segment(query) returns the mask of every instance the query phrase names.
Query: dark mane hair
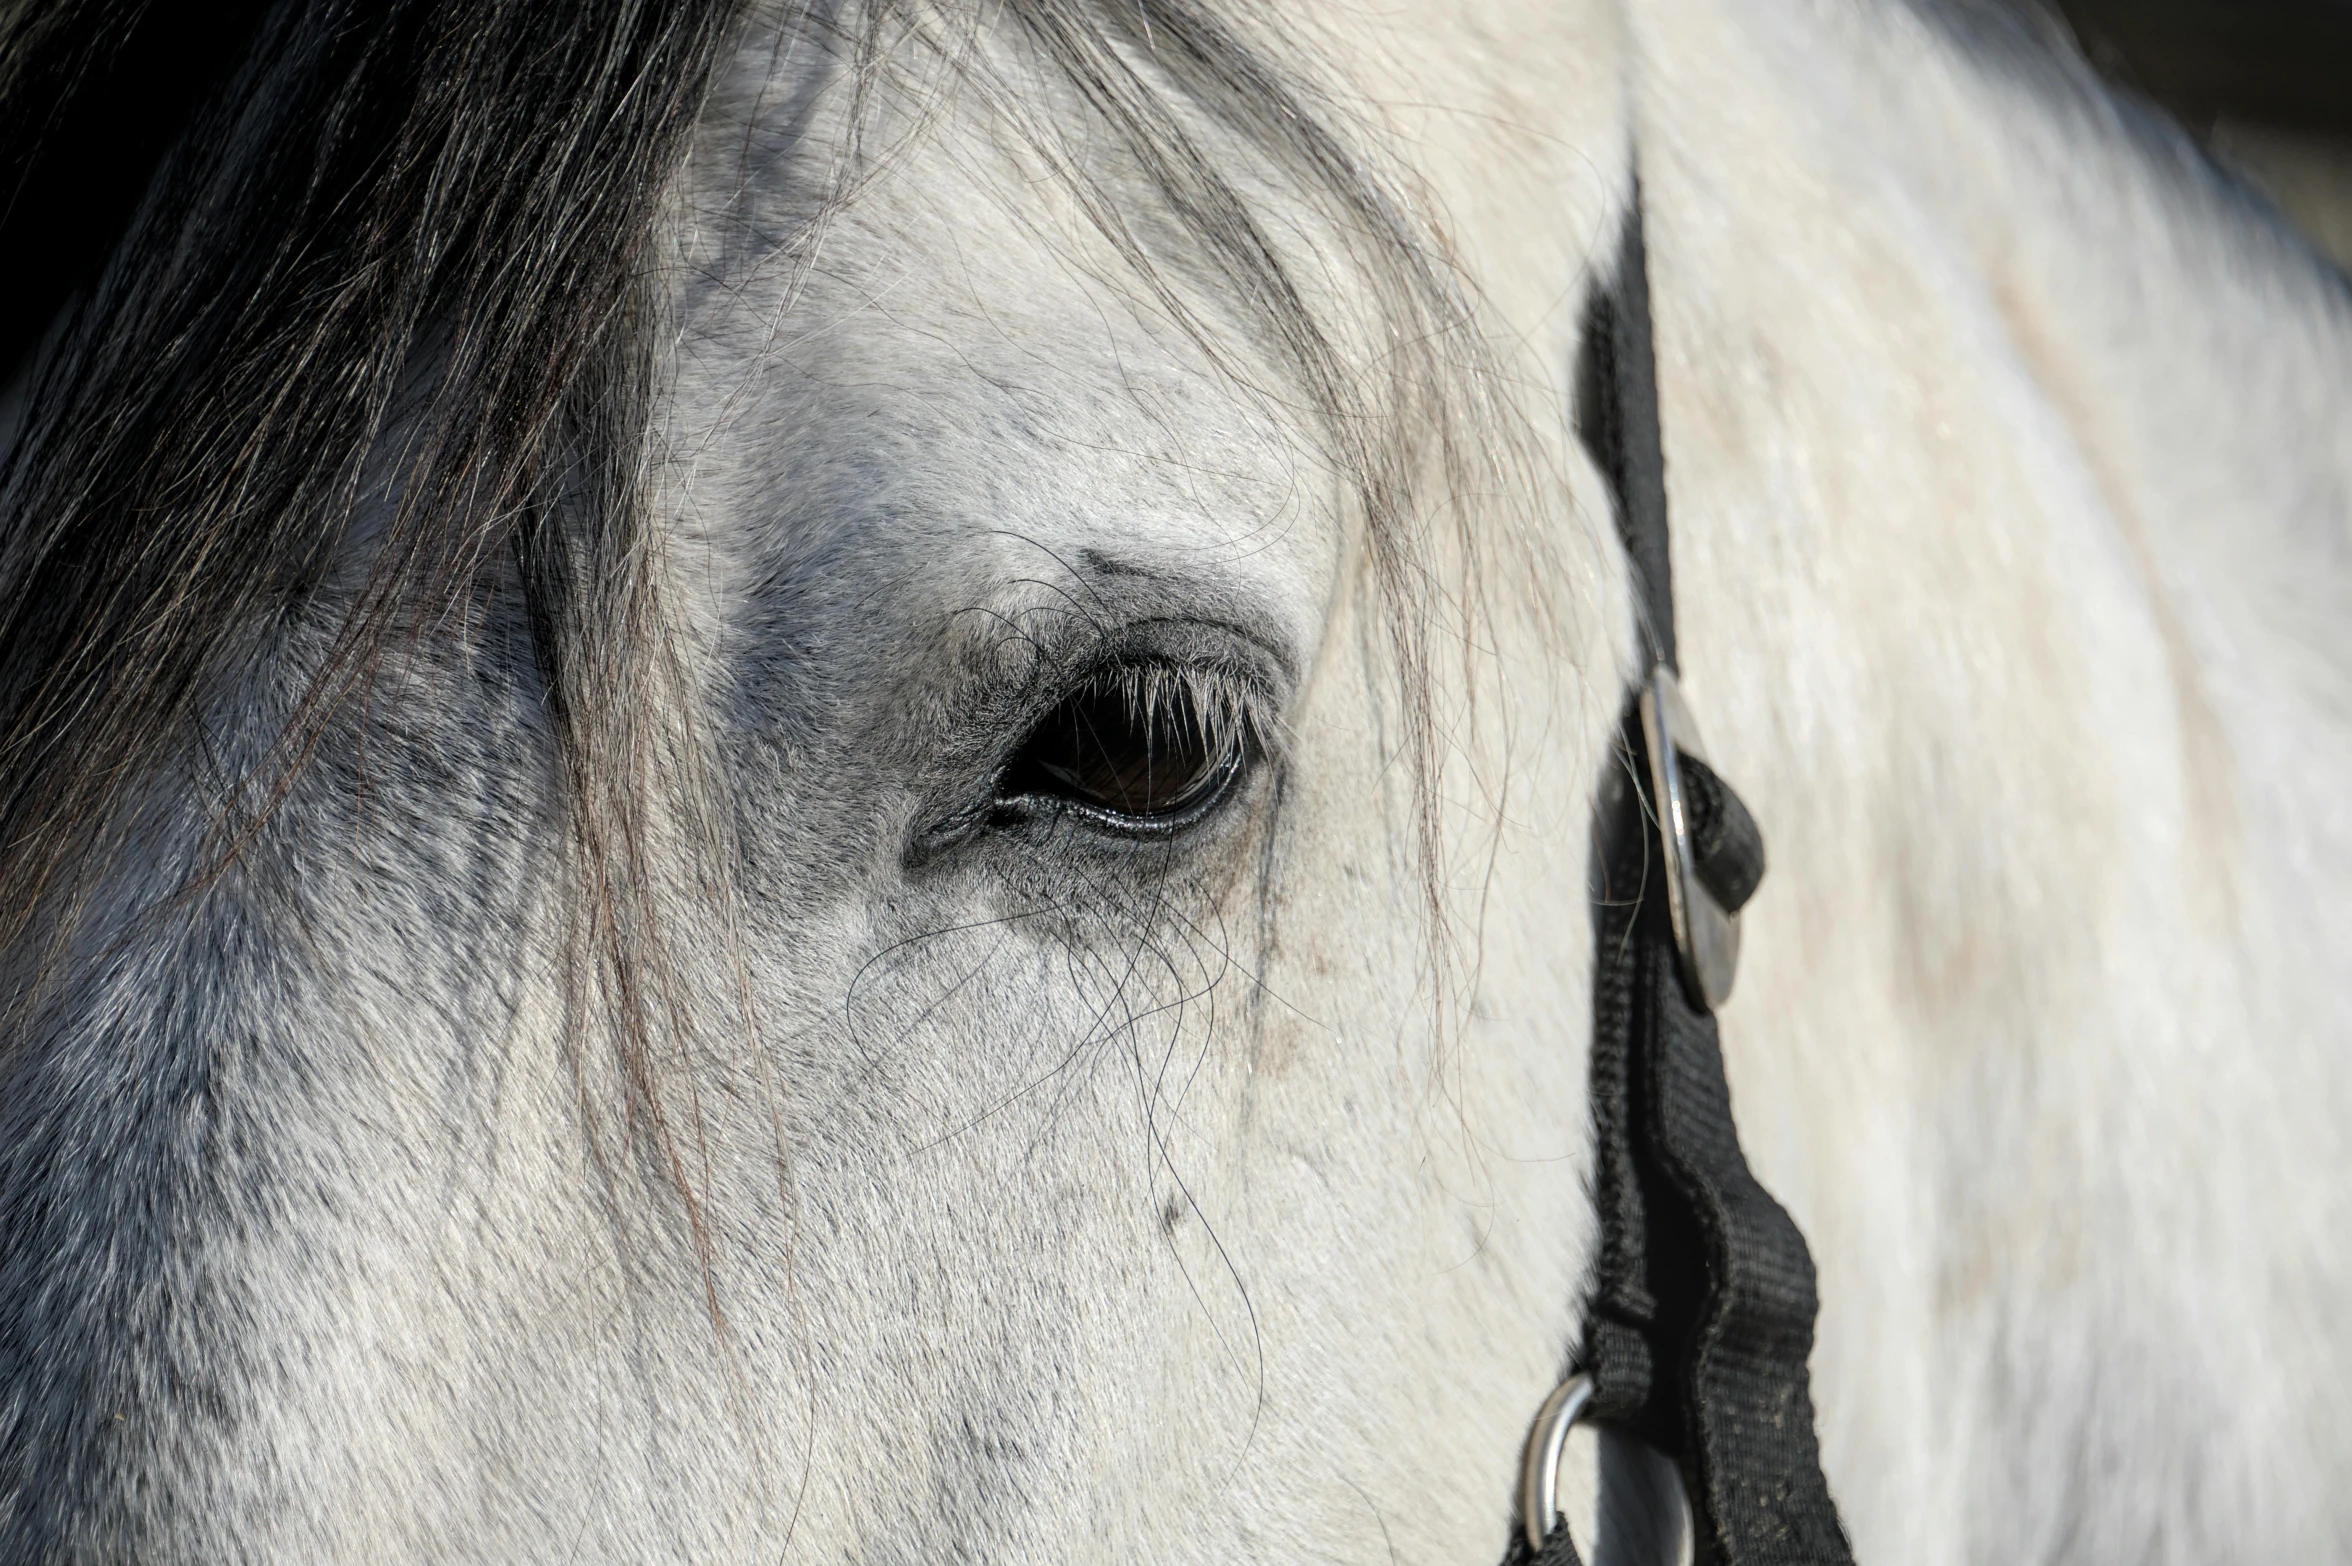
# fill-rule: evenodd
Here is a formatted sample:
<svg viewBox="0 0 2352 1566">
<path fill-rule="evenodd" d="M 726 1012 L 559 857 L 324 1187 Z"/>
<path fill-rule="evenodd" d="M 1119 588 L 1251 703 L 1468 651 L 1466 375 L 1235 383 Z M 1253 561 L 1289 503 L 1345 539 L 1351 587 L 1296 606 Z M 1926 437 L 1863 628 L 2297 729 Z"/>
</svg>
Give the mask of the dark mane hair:
<svg viewBox="0 0 2352 1566">
<path fill-rule="evenodd" d="M 110 171 L 137 194 L 87 248 L 87 272 L 58 279 L 15 330 L 45 345 L 19 368 L 23 413 L 0 478 L 0 949 L 37 937 L 54 958 L 88 885 L 119 847 L 128 795 L 190 736 L 207 689 L 361 552 L 365 571 L 270 763 L 212 862 L 226 865 L 401 637 L 434 634 L 488 568 L 518 581 L 552 715 L 594 987 L 623 1017 L 625 1078 L 666 1146 L 645 1049 L 656 1027 L 642 960 L 656 920 L 642 843 L 644 742 L 627 709 L 630 665 L 658 618 L 645 595 L 639 494 L 656 373 L 648 258 L 670 185 L 743 9 L 741 0 L 290 0 L 221 15 L 211 63 L 194 56 L 151 134 L 90 138 L 190 29 L 130 0 L 29 0 L 0 19 L 0 121 L 20 180 L 7 229 L 60 221 L 49 195 Z M 1412 497 L 1434 437 L 1458 492 L 1494 493 L 1493 444 L 1450 439 L 1482 350 L 1450 271 L 1418 224 L 1342 140 L 1325 105 L 1199 1 L 1013 0 L 996 20 L 1071 88 L 1071 101 L 1128 149 L 1161 205 L 1213 265 L 1276 365 L 1317 410 L 1363 511 L 1374 573 L 1394 603 L 1420 605 L 1429 589 Z M 1312 309 L 1211 143 L 1246 144 L 1324 208 L 1383 328 L 1369 359 Z M 1434 779 L 1423 613 L 1391 614 L 1413 778 Z M 1183 319 L 1188 312 L 1109 193 L 1071 169 L 1087 214 Z M 875 0 L 850 59 L 868 61 L 919 7 Z M 1435 909 L 1434 787 L 1424 786 L 1420 854 Z"/>
<path fill-rule="evenodd" d="M 0 475 L 0 895 L 12 937 L 117 814 L 118 792 L 184 738 L 202 687 L 263 626 L 316 587 L 352 529 L 363 474 L 400 398 L 405 441 L 388 485 L 399 496 L 333 653 L 301 706 L 307 731 L 356 690 L 391 636 L 433 620 L 485 559 L 512 552 L 535 623 L 551 628 L 570 616 L 582 561 L 619 547 L 633 515 L 626 502 L 554 511 L 552 484 L 619 500 L 632 490 L 648 383 L 633 322 L 638 258 L 735 7 L 731 0 L 591 0 L 554 6 L 509 0 L 272 6 L 225 57 L 224 81 L 193 103 L 153 170 L 95 169 L 143 186 L 124 231 L 101 239 L 102 264 L 83 280 L 23 392 L 24 417 Z M 108 56 L 137 55 L 158 16 L 98 0 L 20 7 L 8 20 L 5 112 L 24 186 L 77 182 L 84 153 L 57 133 L 98 116 L 82 96 L 121 84 Z M 565 640 L 545 637 L 540 655 L 560 661 Z M 49 213 L 11 211 L 11 229 Z M 551 692 L 574 683 L 551 665 Z"/>
</svg>

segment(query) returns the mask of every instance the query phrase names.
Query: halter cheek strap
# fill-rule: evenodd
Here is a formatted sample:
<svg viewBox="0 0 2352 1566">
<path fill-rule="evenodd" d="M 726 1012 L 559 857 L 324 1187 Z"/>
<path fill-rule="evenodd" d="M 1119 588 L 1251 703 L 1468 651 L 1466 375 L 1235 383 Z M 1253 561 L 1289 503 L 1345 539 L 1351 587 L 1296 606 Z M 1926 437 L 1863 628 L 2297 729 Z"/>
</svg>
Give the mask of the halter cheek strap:
<svg viewBox="0 0 2352 1566">
<path fill-rule="evenodd" d="M 1580 1560 L 1553 1498 L 1559 1443 L 1570 1423 L 1589 1419 L 1612 1437 L 1635 1436 L 1679 1473 L 1693 1558 L 1703 1566 L 1851 1566 L 1851 1553 L 1820 1467 L 1807 1367 L 1817 1306 L 1812 1260 L 1797 1226 L 1750 1172 L 1737 1138 L 1713 1009 L 1728 995 L 1739 942 L 1736 914 L 1763 875 L 1762 837 L 1742 803 L 1708 766 L 1678 691 L 1663 459 L 1639 187 L 1625 221 L 1614 282 L 1589 300 L 1577 388 L 1578 433 L 1611 484 L 1651 670 L 1630 701 L 1597 804 L 1594 1029 L 1590 1061 L 1601 1241 L 1575 1375 L 1552 1396 L 1530 1436 L 1520 1515 L 1505 1566 L 1567 1566 Z M 1602 1559 L 1626 1549 L 1619 1528 L 1603 1517 Z M 1641 1469 L 1621 1460 L 1609 1474 L 1613 1486 Z"/>
</svg>

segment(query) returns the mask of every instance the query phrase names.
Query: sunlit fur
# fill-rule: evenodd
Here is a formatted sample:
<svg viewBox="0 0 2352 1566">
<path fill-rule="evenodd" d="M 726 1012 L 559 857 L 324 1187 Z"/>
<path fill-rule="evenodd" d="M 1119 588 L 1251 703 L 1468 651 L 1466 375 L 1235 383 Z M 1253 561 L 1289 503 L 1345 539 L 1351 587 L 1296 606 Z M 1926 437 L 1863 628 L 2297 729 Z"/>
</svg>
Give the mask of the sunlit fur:
<svg viewBox="0 0 2352 1566">
<path fill-rule="evenodd" d="M 1576 323 L 1640 168 L 1653 271 L 1685 691 L 1772 846 L 1723 1034 L 1748 1156 L 1812 1240 L 1824 1304 L 1813 1374 L 1830 1479 L 1862 1562 L 2332 1560 L 2352 1551 L 2347 991 L 2352 879 L 2352 305 L 2343 282 L 2165 127 L 2111 104 L 2042 39 L 1971 11 L 1753 0 L 1470 0 L 1384 9 L 1269 7 L 1234 24 L 1348 147 L 1456 292 L 1397 333 L 1398 284 L 1317 172 L 1219 116 L 1138 26 L 1122 57 L 1242 191 L 1340 377 L 1266 343 L 1267 318 L 1020 18 L 1084 18 L 1076 5 L 750 24 L 669 192 L 657 253 L 645 639 L 627 686 L 653 892 L 633 1007 L 653 1020 L 644 1082 L 628 1081 L 568 839 L 543 653 L 494 561 L 469 609 L 400 640 L 227 871 L 201 881 L 223 789 L 263 767 L 348 603 L 336 575 L 205 690 L 205 734 L 131 798 L 128 852 L 93 893 L 62 979 L 0 1061 L 0 1555 L 10 1559 L 1488 1561 L 1503 1547 L 1517 1440 L 1573 1343 L 1588 1247 L 1586 823 L 1630 663 L 1629 602 L 1599 482 L 1567 434 Z M 1035 824 L 958 833 L 1062 671 L 1117 652 L 1239 671 L 1264 759 L 1228 808 L 1171 842 Z M 1452 431 L 1385 379 L 1400 364 L 1468 425 Z M 1384 451 L 1419 481 L 1383 501 Z"/>
</svg>

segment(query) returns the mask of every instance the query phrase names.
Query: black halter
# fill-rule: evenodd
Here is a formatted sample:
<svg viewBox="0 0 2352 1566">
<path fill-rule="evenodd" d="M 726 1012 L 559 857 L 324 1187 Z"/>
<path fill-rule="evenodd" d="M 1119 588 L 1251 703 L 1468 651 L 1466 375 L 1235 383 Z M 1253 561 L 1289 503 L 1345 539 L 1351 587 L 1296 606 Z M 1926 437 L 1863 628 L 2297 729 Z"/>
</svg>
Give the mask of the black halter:
<svg viewBox="0 0 2352 1566">
<path fill-rule="evenodd" d="M 1749 1170 L 1736 1137 L 1713 1009 L 1728 993 L 1737 946 L 1736 914 L 1763 875 L 1762 838 L 1746 809 L 1705 763 L 1678 694 L 1666 494 L 1639 187 L 1625 220 L 1613 286 L 1595 289 L 1587 307 L 1577 385 L 1577 432 L 1611 483 L 1651 670 L 1631 699 L 1597 801 L 1595 908 L 1597 944 L 1591 1074 L 1601 1244 L 1573 1375 L 1550 1400 L 1529 1439 L 1528 1477 L 1506 1566 L 1570 1566 L 1580 1558 L 1552 1504 L 1551 1473 L 1567 1423 L 1584 1419 L 1647 1444 L 1679 1473 L 1698 1566 L 1851 1566 L 1852 1556 L 1820 1468 L 1807 1368 L 1817 1305 L 1814 1270 L 1802 1234 Z M 1602 1553 L 1626 1536 L 1604 1517 Z"/>
</svg>

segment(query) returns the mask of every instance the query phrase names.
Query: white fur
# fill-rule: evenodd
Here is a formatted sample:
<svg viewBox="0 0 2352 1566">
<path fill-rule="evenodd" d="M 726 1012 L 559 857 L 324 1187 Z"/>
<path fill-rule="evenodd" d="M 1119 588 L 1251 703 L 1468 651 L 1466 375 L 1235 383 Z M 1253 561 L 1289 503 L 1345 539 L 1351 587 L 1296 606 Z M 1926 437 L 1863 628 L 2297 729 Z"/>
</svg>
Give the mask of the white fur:
<svg viewBox="0 0 2352 1566">
<path fill-rule="evenodd" d="M 1475 561 L 1437 552 L 1445 891 L 1465 960 L 1434 990 L 1391 661 L 1344 489 L 1286 393 L 1224 372 L 1140 290 L 1018 127 L 1076 119 L 1011 53 L 973 34 L 998 75 L 883 80 L 880 172 L 800 247 L 777 250 L 829 188 L 844 102 L 811 41 L 748 40 L 682 179 L 662 486 L 679 738 L 726 801 L 738 900 L 676 907 L 671 946 L 705 1021 L 662 1084 L 710 1233 L 709 1281 L 593 1047 L 564 1039 L 545 718 L 510 626 L 397 671 L 365 754 L 328 752 L 244 869 L 187 915 L 104 957 L 8 1080 L 18 1122 L 80 1127 L 38 1171 L 147 1226 L 58 1256 L 51 1351 L 149 1387 L 86 1510 L 155 1559 L 1488 1560 L 1503 1546 L 1515 1443 L 1572 1342 L 1587 1250 L 1585 819 L 1628 667 L 1623 567 L 1565 413 L 1580 298 L 1611 250 L 1638 140 L 1652 254 L 1685 681 L 1718 763 L 1757 811 L 1773 853 L 1723 1031 L 1748 1155 L 1812 1240 L 1824 1302 L 1814 1381 L 1830 1478 L 1862 1561 L 2332 1559 L 2350 1545 L 2344 1298 L 2352 668 L 2346 637 L 2352 326 L 2345 289 L 2163 136 L 2133 129 L 2052 71 L 1967 54 L 1910 9 L 1791 0 L 1482 1 L 1284 16 L 1285 48 L 1408 197 L 1476 301 L 1533 493 L 1491 498 Z M 1199 842 L 1144 857 L 994 836 L 910 869 L 906 837 L 985 766 L 967 699 L 1040 637 L 1083 618 L 1230 622 L 1274 649 L 1281 757 Z M 284 717 L 283 689 L 222 696 L 246 744 Z M 1276 227 L 1305 269 L 1334 242 L 1302 208 Z M 193 841 L 202 813 L 159 812 L 158 842 Z M 1089 548 L 1155 576 L 1090 573 Z"/>
</svg>

